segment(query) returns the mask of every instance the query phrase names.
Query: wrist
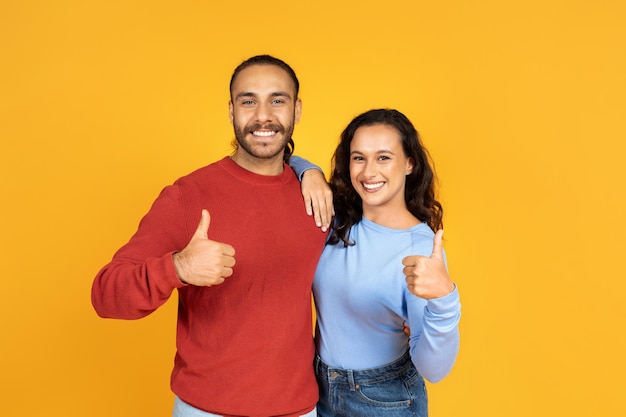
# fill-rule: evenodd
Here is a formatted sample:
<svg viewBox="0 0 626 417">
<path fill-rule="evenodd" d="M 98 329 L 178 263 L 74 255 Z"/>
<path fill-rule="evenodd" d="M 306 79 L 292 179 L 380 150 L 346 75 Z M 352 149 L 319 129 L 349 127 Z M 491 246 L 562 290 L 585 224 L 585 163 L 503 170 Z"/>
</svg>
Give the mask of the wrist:
<svg viewBox="0 0 626 417">
<path fill-rule="evenodd" d="M 177 252 L 173 253 L 172 258 L 176 274 L 178 278 L 182 283 L 187 284 L 189 283 L 183 278 L 185 274 L 184 275 L 185 268 L 184 255 L 181 255 L 180 252 Z"/>
</svg>

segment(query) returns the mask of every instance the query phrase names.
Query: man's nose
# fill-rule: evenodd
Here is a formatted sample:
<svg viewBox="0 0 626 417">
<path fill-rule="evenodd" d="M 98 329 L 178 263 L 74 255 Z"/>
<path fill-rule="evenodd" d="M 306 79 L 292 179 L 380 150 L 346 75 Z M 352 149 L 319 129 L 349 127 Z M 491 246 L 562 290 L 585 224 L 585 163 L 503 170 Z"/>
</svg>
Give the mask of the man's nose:
<svg viewBox="0 0 626 417">
<path fill-rule="evenodd" d="M 266 104 L 259 104 L 256 110 L 256 117 L 258 121 L 266 121 L 271 120 L 271 111 L 270 107 Z"/>
</svg>

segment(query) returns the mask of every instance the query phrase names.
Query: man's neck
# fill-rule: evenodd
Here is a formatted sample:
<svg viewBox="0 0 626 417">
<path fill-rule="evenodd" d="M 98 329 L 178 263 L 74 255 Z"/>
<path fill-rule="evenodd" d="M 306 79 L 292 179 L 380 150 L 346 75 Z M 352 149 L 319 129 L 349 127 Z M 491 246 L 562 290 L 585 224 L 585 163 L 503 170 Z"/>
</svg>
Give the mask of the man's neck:
<svg viewBox="0 0 626 417">
<path fill-rule="evenodd" d="M 243 152 L 239 149 L 232 155 L 231 159 L 238 165 L 247 170 L 260 175 L 275 176 L 282 174 L 284 168 L 283 161 L 283 157 L 282 153 L 273 158 L 264 159 L 255 157 Z"/>
</svg>

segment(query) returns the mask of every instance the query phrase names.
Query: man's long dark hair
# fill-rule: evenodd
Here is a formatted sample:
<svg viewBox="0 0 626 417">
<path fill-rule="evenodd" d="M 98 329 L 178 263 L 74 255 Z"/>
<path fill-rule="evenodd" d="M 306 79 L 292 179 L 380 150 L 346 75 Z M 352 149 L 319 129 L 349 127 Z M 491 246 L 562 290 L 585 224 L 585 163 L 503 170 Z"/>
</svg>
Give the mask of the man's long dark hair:
<svg viewBox="0 0 626 417">
<path fill-rule="evenodd" d="M 233 99 L 232 94 L 232 89 L 234 81 L 241 71 L 253 65 L 273 65 L 281 68 L 293 79 L 295 90 L 295 95 L 294 100 L 298 100 L 299 88 L 299 81 L 294 70 L 285 62 L 279 59 L 269 55 L 256 55 L 244 61 L 236 67 L 231 77 L 229 88 L 232 102 Z M 285 147 L 283 158 L 284 161 L 288 163 L 290 156 L 292 155 L 295 148 L 295 144 L 292 138 L 290 138 L 288 143 Z"/>
<path fill-rule="evenodd" d="M 352 185 L 350 177 L 350 145 L 357 129 L 364 126 L 381 125 L 391 126 L 399 132 L 404 152 L 406 156 L 414 161 L 413 171 L 407 176 L 404 195 L 408 210 L 421 221 L 426 222 L 435 232 L 442 227 L 443 209 L 440 203 L 435 199 L 436 187 L 436 176 L 427 150 L 423 145 L 416 129 L 407 117 L 399 111 L 391 109 L 375 109 L 366 112 L 353 119 L 343 131 L 332 159 L 332 173 L 330 184 L 334 196 L 335 222 L 328 243 L 333 245 L 343 241 L 345 246 L 353 245 L 349 238 L 351 227 L 360 221 L 363 213 L 362 200 Z"/>
</svg>

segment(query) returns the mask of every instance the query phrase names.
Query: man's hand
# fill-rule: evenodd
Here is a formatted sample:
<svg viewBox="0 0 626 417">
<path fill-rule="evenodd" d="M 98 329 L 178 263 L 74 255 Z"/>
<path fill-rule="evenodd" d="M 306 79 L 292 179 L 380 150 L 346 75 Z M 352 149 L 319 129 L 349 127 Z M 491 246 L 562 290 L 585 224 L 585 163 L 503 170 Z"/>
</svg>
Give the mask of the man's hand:
<svg viewBox="0 0 626 417">
<path fill-rule="evenodd" d="M 214 241 L 208 239 L 208 231 L 210 223 L 210 213 L 206 210 L 202 210 L 202 216 L 196 231 L 187 245 L 183 250 L 173 255 L 174 264 L 179 278 L 185 283 L 198 286 L 208 286 L 217 285 L 223 283 L 226 278 L 232 275 L 235 262 L 235 250 L 231 245 Z"/>
<path fill-rule="evenodd" d="M 409 256 L 404 258 L 402 262 L 404 266 L 403 272 L 406 277 L 406 281 L 410 292 L 419 297 L 427 300 L 442 297 L 452 292 L 455 287 L 449 276 L 444 262 L 442 236 L 443 238 L 443 230 L 440 230 L 435 234 L 432 254 L 428 257 L 424 256 Z"/>
<path fill-rule="evenodd" d="M 322 172 L 316 169 L 307 169 L 302 176 L 301 188 L 304 199 L 306 211 L 309 216 L 313 214 L 317 226 L 321 228 L 323 232 L 327 231 L 334 215 L 333 198 L 331 190 Z"/>
</svg>

